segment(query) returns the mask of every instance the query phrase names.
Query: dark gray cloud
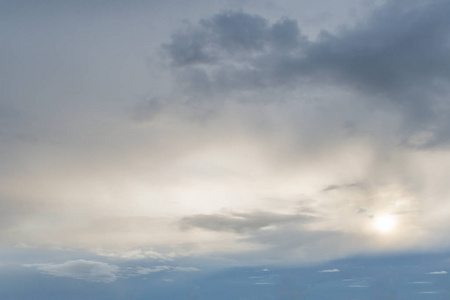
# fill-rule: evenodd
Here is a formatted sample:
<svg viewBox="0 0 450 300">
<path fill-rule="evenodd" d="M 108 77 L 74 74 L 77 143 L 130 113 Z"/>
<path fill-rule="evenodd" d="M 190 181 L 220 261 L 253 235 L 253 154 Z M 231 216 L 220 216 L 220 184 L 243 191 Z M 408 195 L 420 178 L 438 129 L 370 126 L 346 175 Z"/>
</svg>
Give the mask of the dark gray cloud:
<svg viewBox="0 0 450 300">
<path fill-rule="evenodd" d="M 323 189 L 322 191 L 325 192 L 336 190 L 349 188 L 353 188 L 355 187 L 357 188 L 361 186 L 363 184 L 359 183 L 350 183 L 352 184 L 336 185 L 330 185 Z"/>
<path fill-rule="evenodd" d="M 235 62 L 243 59 L 246 64 L 236 73 L 254 70 L 269 76 L 279 77 L 284 74 L 286 78 L 318 75 L 325 79 L 331 78 L 343 80 L 350 85 L 377 93 L 416 88 L 412 83 L 417 82 L 433 87 L 436 79 L 449 77 L 448 30 L 450 25 L 446 21 L 450 6 L 446 1 L 428 1 L 419 7 L 416 1 L 390 1 L 367 20 L 354 27 L 341 29 L 335 33 L 322 31 L 316 40 L 308 40 L 301 33 L 295 20 L 283 19 L 272 25 L 264 17 L 238 12 L 226 12 L 201 21 L 199 25 L 173 35 L 171 42 L 163 46 L 175 66 L 215 64 L 225 63 L 227 59 Z"/>
<path fill-rule="evenodd" d="M 253 232 L 272 225 L 280 225 L 293 223 L 298 225 L 310 222 L 316 218 L 310 215 L 300 214 L 296 215 L 271 213 L 265 212 L 254 212 L 252 213 L 239 213 L 217 214 L 203 214 L 186 217 L 181 220 L 180 223 L 181 228 L 187 229 L 193 227 L 201 228 L 214 231 L 230 231 L 240 233 L 249 232 Z"/>
<path fill-rule="evenodd" d="M 283 19 L 270 26 L 268 20 L 258 15 L 252 15 L 242 12 L 232 12 L 231 11 L 215 15 L 210 19 L 204 19 L 196 26 L 189 25 L 187 29 L 175 33 L 172 37 L 171 42 L 163 45 L 163 49 L 166 50 L 172 62 L 176 66 L 180 66 L 204 64 L 215 64 L 220 63 L 225 59 L 250 59 L 254 54 L 266 53 L 272 48 L 283 52 L 294 49 L 299 46 L 302 39 L 296 21 L 289 19 Z"/>
<path fill-rule="evenodd" d="M 320 69 L 333 70 L 340 76 L 344 76 L 346 82 L 361 88 L 366 88 L 373 92 L 378 93 L 416 88 L 412 83 L 421 82 L 421 88 L 426 84 L 432 86 L 435 79 L 440 78 L 448 78 L 449 72 L 447 67 L 450 62 L 448 54 L 448 39 L 447 32 L 450 25 L 445 20 L 450 8 L 447 2 L 441 1 L 426 1 L 421 7 L 417 7 L 417 1 L 390 1 L 381 9 L 375 12 L 367 22 L 359 24 L 354 28 L 343 29 L 336 34 L 322 32 L 316 42 L 310 46 L 308 56 L 311 64 Z"/>
<path fill-rule="evenodd" d="M 436 146 L 447 142 L 449 137 L 447 115 L 450 107 L 445 97 L 450 76 L 449 35 L 450 24 L 447 20 L 450 10 L 448 1 L 432 0 L 428 1 L 389 1 L 365 20 L 351 27 L 342 28 L 334 32 L 322 31 L 315 40 L 303 36 L 294 19 L 283 19 L 273 24 L 263 17 L 242 12 L 223 12 L 173 35 L 171 41 L 163 46 L 177 73 L 182 74 L 190 90 L 207 94 L 210 100 L 212 94 L 283 87 L 307 89 L 313 85 L 338 86 L 342 89 L 351 89 L 359 100 L 367 105 L 396 112 L 404 121 L 400 129 L 402 142 L 409 147 L 425 147 Z"/>
<path fill-rule="evenodd" d="M 219 232 L 232 232 L 237 234 L 234 240 L 237 244 L 245 244 L 258 245 L 259 248 L 236 253 L 231 252 L 223 255 L 227 257 L 252 263 L 256 261 L 285 261 L 302 259 L 305 255 L 311 261 L 327 259 L 331 256 L 324 249 L 336 248 L 343 253 L 352 253 L 354 243 L 359 243 L 363 247 L 369 243 L 356 235 L 345 235 L 340 232 L 332 230 L 310 230 L 309 225 L 322 221 L 321 217 L 303 214 L 283 214 L 263 212 L 254 212 L 252 213 L 237 213 L 201 215 L 196 215 L 184 218 L 179 223 L 182 229 L 199 228 Z M 339 242 L 343 237 L 348 241 L 348 245 Z"/>
<path fill-rule="evenodd" d="M 164 44 L 163 48 L 175 67 L 182 67 L 190 79 L 190 86 L 205 91 L 225 91 L 231 89 L 245 89 L 270 85 L 275 81 L 281 80 L 280 76 L 286 76 L 282 72 L 287 70 L 284 65 L 290 57 L 298 57 L 298 52 L 307 42 L 306 37 L 302 36 L 295 20 L 289 19 L 283 19 L 271 25 L 268 20 L 260 16 L 248 14 L 243 12 L 225 12 L 208 19 L 201 20 L 198 25 L 190 27 L 173 35 L 170 43 Z"/>
</svg>

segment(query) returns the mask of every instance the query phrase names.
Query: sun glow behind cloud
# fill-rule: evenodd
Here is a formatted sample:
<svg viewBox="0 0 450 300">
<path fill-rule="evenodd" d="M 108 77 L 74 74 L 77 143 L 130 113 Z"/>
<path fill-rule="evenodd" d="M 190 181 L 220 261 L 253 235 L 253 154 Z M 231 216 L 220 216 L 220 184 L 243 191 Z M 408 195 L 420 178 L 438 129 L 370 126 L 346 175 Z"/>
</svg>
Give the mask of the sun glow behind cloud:
<svg viewBox="0 0 450 300">
<path fill-rule="evenodd" d="M 391 233 L 396 229 L 397 223 L 396 219 L 393 216 L 389 215 L 382 215 L 374 217 L 373 223 L 374 229 L 383 234 L 387 234 Z"/>
</svg>

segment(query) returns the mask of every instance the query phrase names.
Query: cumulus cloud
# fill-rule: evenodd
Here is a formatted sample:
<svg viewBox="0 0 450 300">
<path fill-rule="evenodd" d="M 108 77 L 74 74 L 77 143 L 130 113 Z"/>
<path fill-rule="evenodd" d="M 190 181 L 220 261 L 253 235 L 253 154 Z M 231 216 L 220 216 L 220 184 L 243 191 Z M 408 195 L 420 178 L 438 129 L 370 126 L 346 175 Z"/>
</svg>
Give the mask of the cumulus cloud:
<svg viewBox="0 0 450 300">
<path fill-rule="evenodd" d="M 267 51 L 269 47 L 281 51 L 286 51 L 294 49 L 299 46 L 302 39 L 296 21 L 289 19 L 283 19 L 271 26 L 267 20 L 261 16 L 248 14 L 243 12 L 236 12 L 230 11 L 215 15 L 209 19 L 202 19 L 198 25 L 189 27 L 174 34 L 170 43 L 164 44 L 163 48 L 167 51 L 174 65 L 181 66 L 200 64 L 215 64 L 224 59 L 235 58 L 239 60 L 245 60 L 250 58 L 255 54 Z"/>
<path fill-rule="evenodd" d="M 395 110 L 404 120 L 404 144 L 413 147 L 429 147 L 448 142 L 447 118 L 448 106 L 444 99 L 450 77 L 450 59 L 448 55 L 450 44 L 446 33 L 450 29 L 446 19 L 450 9 L 448 2 L 440 0 L 428 1 L 389 1 L 365 20 L 352 27 L 343 28 L 334 32 L 322 31 L 315 40 L 303 36 L 295 20 L 286 18 L 272 24 L 262 16 L 232 11 L 217 14 L 173 35 L 171 41 L 163 46 L 176 72 L 182 72 L 192 88 L 207 94 L 238 91 L 242 90 L 273 89 L 281 86 L 285 87 L 308 89 L 315 84 L 352 89 L 359 99 L 369 105 L 387 110 Z M 280 101 L 276 97 L 271 101 Z"/>
<path fill-rule="evenodd" d="M 103 262 L 79 259 L 80 260 L 73 260 L 58 264 L 52 263 L 29 264 L 23 265 L 27 267 L 34 267 L 42 273 L 48 275 L 59 277 L 64 277 L 93 282 L 97 282 L 110 283 L 116 281 L 119 270 L 118 266 L 109 264 Z"/>
<path fill-rule="evenodd" d="M 244 61 L 247 66 L 242 66 L 245 71 L 256 70 L 255 75 L 280 77 L 284 73 L 286 81 L 292 77 L 311 76 L 319 73 L 322 78 L 327 79 L 331 76 L 342 79 L 347 83 L 379 93 L 394 90 L 405 90 L 416 87 L 411 83 L 420 83 L 420 87 L 434 88 L 433 79 L 448 79 L 449 74 L 447 66 L 450 62 L 447 52 L 449 46 L 446 34 L 449 25 L 445 22 L 447 13 L 450 8 L 447 2 L 438 0 L 424 2 L 421 6 L 419 1 L 391 1 L 378 10 L 367 20 L 354 27 L 342 29 L 335 33 L 322 31 L 316 40 L 309 40 L 302 35 L 295 20 L 284 19 L 270 25 L 269 21 L 260 16 L 239 12 L 225 12 L 203 20 L 195 27 L 186 32 L 180 32 L 172 37 L 172 41 L 164 46 L 175 65 L 204 64 L 219 64 L 227 59 L 234 61 Z M 203 53 L 212 52 L 204 55 L 212 59 L 199 59 L 192 47 Z M 202 37 L 198 43 L 193 43 L 198 35 Z M 258 59 L 253 59 L 254 53 L 259 54 Z M 244 70 L 237 70 L 235 75 Z"/>
<path fill-rule="evenodd" d="M 206 87 L 205 91 L 212 88 L 222 92 L 228 89 L 241 89 L 256 88 L 273 84 L 272 79 L 278 82 L 274 73 L 284 70 L 281 65 L 288 62 L 284 59 L 290 57 L 292 51 L 296 52 L 306 42 L 306 38 L 302 36 L 295 20 L 283 19 L 273 24 L 261 16 L 238 12 L 229 11 L 224 13 L 218 14 L 209 19 L 203 19 L 198 25 L 190 27 L 173 35 L 171 42 L 162 46 L 176 68 L 184 67 L 196 82 L 190 82 L 196 87 Z"/>
</svg>

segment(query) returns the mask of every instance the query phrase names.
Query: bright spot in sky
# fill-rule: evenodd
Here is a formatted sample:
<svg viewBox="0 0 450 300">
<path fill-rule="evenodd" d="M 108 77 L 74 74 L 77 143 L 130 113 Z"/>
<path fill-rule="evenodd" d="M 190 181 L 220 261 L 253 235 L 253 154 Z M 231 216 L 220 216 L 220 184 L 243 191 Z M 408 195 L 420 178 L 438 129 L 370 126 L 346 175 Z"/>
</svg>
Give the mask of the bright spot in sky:
<svg viewBox="0 0 450 300">
<path fill-rule="evenodd" d="M 396 226 L 396 222 L 395 218 L 389 215 L 376 216 L 373 222 L 374 228 L 378 231 L 382 233 L 388 233 L 392 231 L 395 227 Z"/>
</svg>

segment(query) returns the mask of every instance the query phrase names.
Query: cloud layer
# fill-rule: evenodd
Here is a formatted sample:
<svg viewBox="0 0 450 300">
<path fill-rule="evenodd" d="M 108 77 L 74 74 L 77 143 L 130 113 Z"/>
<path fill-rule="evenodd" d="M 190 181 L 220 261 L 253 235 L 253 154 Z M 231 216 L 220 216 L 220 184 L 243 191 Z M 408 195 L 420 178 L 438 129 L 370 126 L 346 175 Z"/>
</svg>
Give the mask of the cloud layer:
<svg viewBox="0 0 450 300">
<path fill-rule="evenodd" d="M 449 120 L 449 2 L 441 0 L 419 1 L 398 0 L 374 6 L 356 22 L 342 19 L 342 27 L 330 27 L 323 16 L 315 21 L 327 28 L 312 34 L 307 27 L 307 12 L 283 13 L 263 5 L 237 5 L 243 1 L 229 1 L 199 10 L 177 2 L 190 12 L 174 11 L 169 4 L 153 2 L 164 14 L 153 7 L 136 4 L 123 12 L 114 1 L 103 14 L 80 8 L 80 15 L 70 13 L 72 5 L 61 4 L 45 14 L 26 12 L 17 6 L 1 18 L 2 28 L 13 28 L 5 39 L 0 107 L 0 162 L 0 239 L 3 244 L 60 249 L 83 249 L 112 258 L 169 261 L 176 258 L 210 255 L 245 263 L 270 262 L 308 262 L 364 253 L 448 249 L 449 203 Z M 52 275 L 103 281 L 115 280 L 116 266 L 92 261 L 75 260 L 60 264 L 43 264 L 33 266 Z M 396 221 L 395 230 L 383 233 L 374 225 L 381 215 Z M 289 3 L 282 5 L 320 5 Z M 177 22 L 165 17 L 170 13 Z M 139 272 L 158 271 L 151 268 Z"/>
</svg>

